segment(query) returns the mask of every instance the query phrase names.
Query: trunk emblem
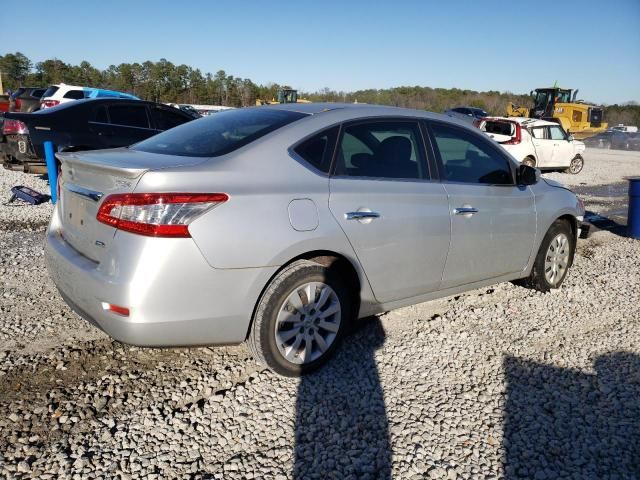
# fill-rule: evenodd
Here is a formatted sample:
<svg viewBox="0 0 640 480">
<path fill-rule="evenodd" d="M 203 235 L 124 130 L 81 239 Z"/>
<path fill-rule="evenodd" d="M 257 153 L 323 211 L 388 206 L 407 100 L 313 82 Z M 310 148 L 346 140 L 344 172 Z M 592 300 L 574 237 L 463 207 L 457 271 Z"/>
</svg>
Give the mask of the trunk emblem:
<svg viewBox="0 0 640 480">
<path fill-rule="evenodd" d="M 103 247 L 105 246 L 105 243 L 101 241 L 97 240 L 96 239 L 95 244 L 96 246 Z"/>
</svg>

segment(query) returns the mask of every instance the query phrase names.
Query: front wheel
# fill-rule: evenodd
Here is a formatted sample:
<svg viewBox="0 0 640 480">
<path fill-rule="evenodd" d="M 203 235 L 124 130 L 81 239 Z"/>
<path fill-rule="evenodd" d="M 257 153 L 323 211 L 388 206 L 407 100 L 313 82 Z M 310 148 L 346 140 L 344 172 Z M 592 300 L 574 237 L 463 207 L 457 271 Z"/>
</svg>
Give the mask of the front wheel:
<svg viewBox="0 0 640 480">
<path fill-rule="evenodd" d="M 299 260 L 287 267 L 272 280 L 259 302 L 247 342 L 252 353 L 257 360 L 278 374 L 289 376 L 298 376 L 316 369 L 328 360 L 339 343 L 353 314 L 354 303 L 348 287 L 337 273 L 328 267 L 306 260 Z"/>
<path fill-rule="evenodd" d="M 565 170 L 569 173 L 574 175 L 579 173 L 583 169 L 584 163 L 583 157 L 577 156 L 572 159 L 572 160 L 569 167 Z"/>
<path fill-rule="evenodd" d="M 547 292 L 551 289 L 559 288 L 566 277 L 568 270 L 572 263 L 575 251 L 575 239 L 570 224 L 565 220 L 556 220 L 551 226 L 544 237 L 535 260 L 530 276 L 517 282 L 520 285 L 543 292 Z"/>
</svg>

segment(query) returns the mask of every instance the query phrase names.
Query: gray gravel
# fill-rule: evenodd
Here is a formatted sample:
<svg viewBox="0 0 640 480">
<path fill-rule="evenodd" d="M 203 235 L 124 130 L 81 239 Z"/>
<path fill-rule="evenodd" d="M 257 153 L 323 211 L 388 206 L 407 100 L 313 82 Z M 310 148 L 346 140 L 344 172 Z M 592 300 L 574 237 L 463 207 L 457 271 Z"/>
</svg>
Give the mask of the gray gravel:
<svg viewBox="0 0 640 480">
<path fill-rule="evenodd" d="M 544 295 L 508 283 L 398 310 L 365 322 L 346 340 L 329 366 L 301 380 L 281 378 L 255 364 L 244 347 L 181 349 L 143 349 L 119 345 L 74 315 L 59 298 L 45 272 L 42 245 L 44 224 L 50 207 L 0 207 L 0 219 L 13 219 L 13 226 L 0 231 L 0 477 L 13 478 L 410 478 L 577 478 L 640 478 L 640 242 L 603 231 L 580 243 L 574 266 L 563 288 Z M 0 195 L 12 184 L 25 183 L 45 192 L 38 178 L 0 171 Z"/>
</svg>

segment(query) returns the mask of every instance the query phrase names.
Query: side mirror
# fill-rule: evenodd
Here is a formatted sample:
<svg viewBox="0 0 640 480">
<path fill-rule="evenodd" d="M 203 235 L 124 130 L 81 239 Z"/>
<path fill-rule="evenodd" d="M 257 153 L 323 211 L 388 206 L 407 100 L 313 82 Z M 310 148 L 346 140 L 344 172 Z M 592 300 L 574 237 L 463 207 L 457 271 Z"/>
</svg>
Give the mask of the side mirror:
<svg viewBox="0 0 640 480">
<path fill-rule="evenodd" d="M 573 135 L 569 134 L 567 138 L 568 141 L 570 142 L 574 141 L 574 139 Z"/>
<path fill-rule="evenodd" d="M 538 171 L 536 168 L 526 165 L 522 164 L 518 167 L 517 174 L 517 181 L 518 185 L 527 186 L 536 184 L 538 181 Z"/>
</svg>

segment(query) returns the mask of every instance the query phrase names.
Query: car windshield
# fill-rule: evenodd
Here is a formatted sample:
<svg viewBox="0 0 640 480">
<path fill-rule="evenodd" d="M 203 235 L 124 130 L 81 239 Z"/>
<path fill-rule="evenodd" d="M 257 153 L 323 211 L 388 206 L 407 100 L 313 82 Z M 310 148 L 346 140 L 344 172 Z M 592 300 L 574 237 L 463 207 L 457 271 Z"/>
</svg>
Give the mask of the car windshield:
<svg viewBox="0 0 640 480">
<path fill-rule="evenodd" d="M 270 109 L 262 107 L 232 110 L 224 112 L 187 123 L 154 136 L 131 147 L 134 150 L 171 155 L 201 157 L 210 157 L 223 155 L 239 148 L 281 127 L 306 116 L 306 114 L 290 111 Z"/>
<path fill-rule="evenodd" d="M 52 85 L 46 90 L 42 96 L 43 98 L 47 98 L 52 96 L 58 91 L 59 87 L 54 85 Z"/>
</svg>

